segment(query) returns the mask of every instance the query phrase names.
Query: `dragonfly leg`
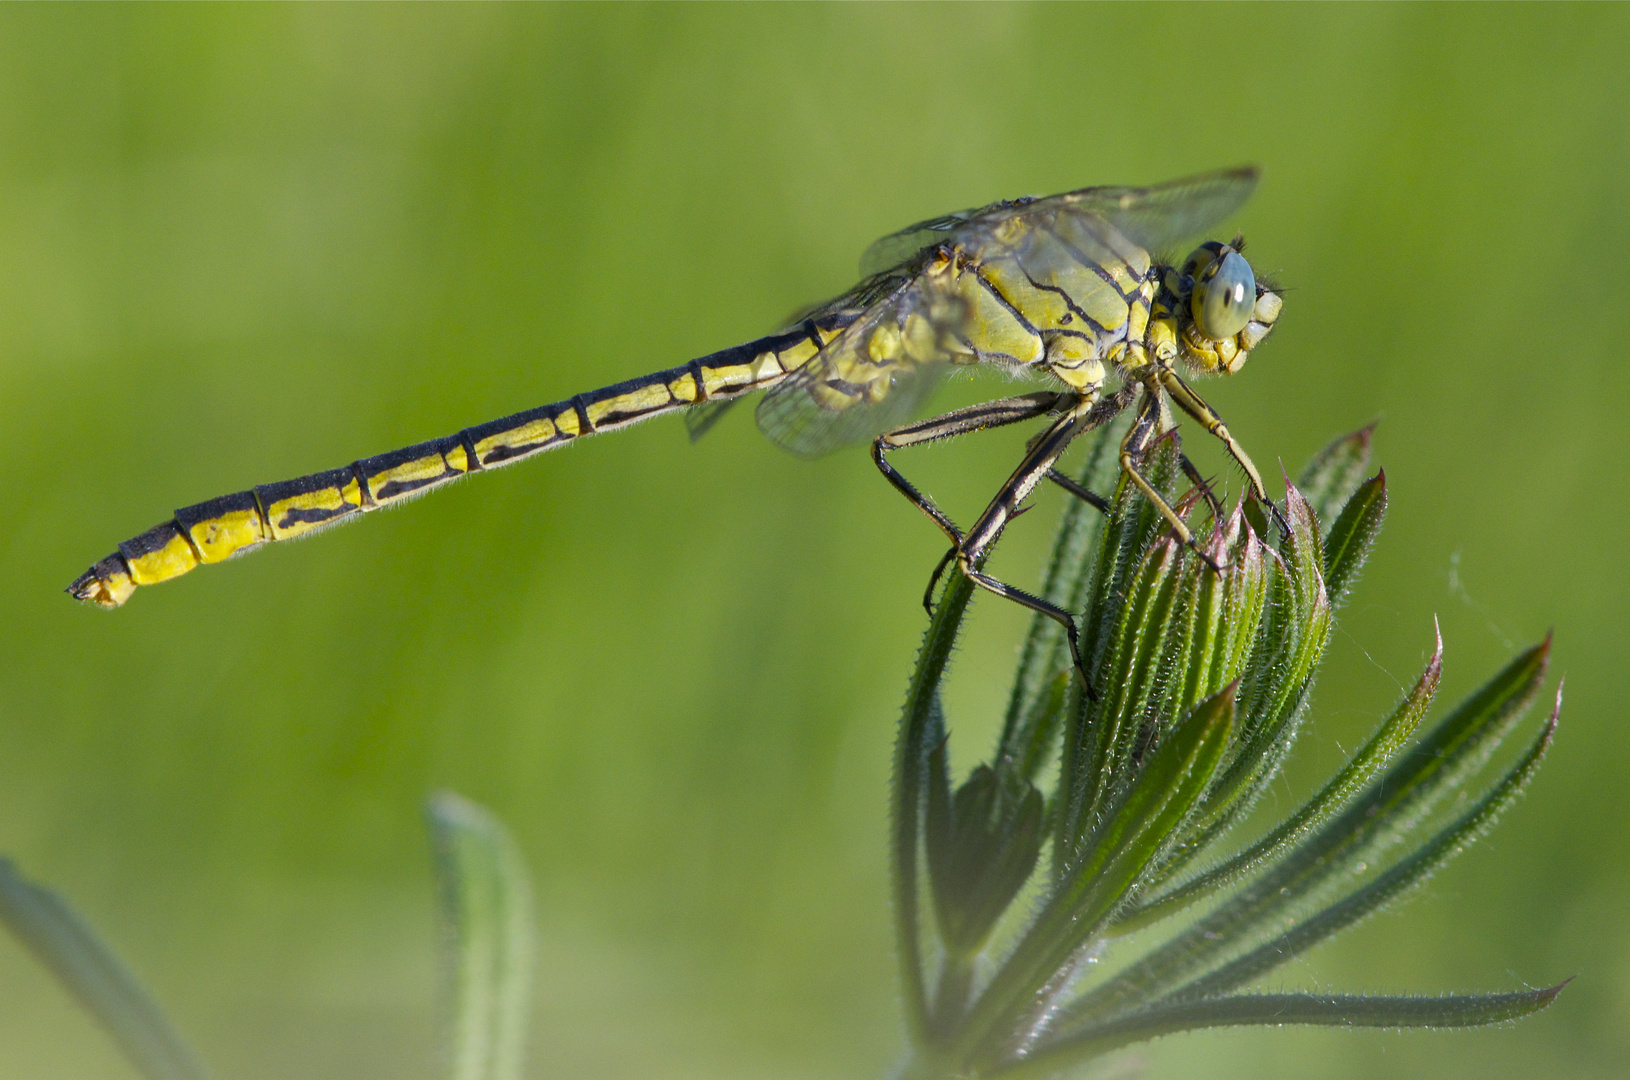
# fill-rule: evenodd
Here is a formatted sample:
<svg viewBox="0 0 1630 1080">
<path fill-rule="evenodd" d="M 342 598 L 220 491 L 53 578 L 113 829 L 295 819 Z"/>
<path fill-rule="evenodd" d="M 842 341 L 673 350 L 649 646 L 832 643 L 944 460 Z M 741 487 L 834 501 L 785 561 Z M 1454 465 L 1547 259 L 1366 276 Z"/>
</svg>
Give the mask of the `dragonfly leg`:
<svg viewBox="0 0 1630 1080">
<path fill-rule="evenodd" d="M 1095 428 L 1117 415 L 1131 403 L 1141 384 L 1128 380 L 1112 394 L 1103 397 L 1094 404 L 1086 420 L 1086 431 Z M 1091 491 L 1055 467 L 1048 467 L 1046 478 L 1107 516 L 1111 511 L 1110 501 Z"/>
<path fill-rule="evenodd" d="M 1058 486 L 1108 516 L 1112 506 L 1108 500 L 1088 489 L 1054 467 L 1049 467 L 1046 477 Z"/>
<path fill-rule="evenodd" d="M 875 464 L 892 485 L 936 523 L 956 548 L 963 543 L 962 531 L 918 489 L 889 463 L 886 456 L 890 451 L 1026 421 L 1046 414 L 1075 396 L 1067 393 L 1042 392 L 1013 397 L 958 410 L 884 433 L 874 440 L 872 456 Z"/>
<path fill-rule="evenodd" d="M 1106 515 L 1112 512 L 1110 501 L 1086 488 L 1056 468 L 1049 468 L 1046 478 L 1076 497 Z M 1184 472 L 1206 503 L 1215 520 L 1221 520 L 1223 509 L 1210 485 L 1185 453 L 1179 459 Z"/>
<path fill-rule="evenodd" d="M 1090 700 L 1097 701 L 1098 697 L 1087 673 L 1079 646 L 1079 633 L 1075 618 L 1069 613 L 1049 602 L 1003 582 L 971 567 L 969 558 L 964 556 L 958 559 L 962 570 L 974 584 L 1056 621 L 1063 627 L 1070 650 L 1072 663 L 1082 681 L 1084 690 Z"/>
<path fill-rule="evenodd" d="M 1207 480 L 1202 476 L 1194 464 L 1182 450 L 1180 437 L 1174 428 L 1172 435 L 1177 444 L 1181 469 L 1194 487 L 1205 500 L 1214 521 L 1221 521 L 1223 513 L 1220 503 Z"/>
<path fill-rule="evenodd" d="M 1007 523 L 1020 512 L 1020 505 L 1039 482 L 1054 472 L 1054 465 L 1073 439 L 1110 418 L 1119 408 L 1096 409 L 1096 393 L 1078 398 L 1075 407 L 1055 421 L 1038 439 L 1034 440 L 1021 463 L 964 538 L 955 553 L 959 569 L 975 584 L 1058 622 L 1064 628 L 1073 663 L 1090 698 L 1097 700 L 1079 648 L 1078 628 L 1073 615 L 1054 604 L 983 573 L 981 566 Z M 1073 493 L 1077 487 L 1091 502 L 1098 497 L 1071 481 L 1064 485 Z"/>
<path fill-rule="evenodd" d="M 1172 508 L 1141 472 L 1138 464 L 1160 431 L 1161 410 L 1158 392 L 1151 391 L 1146 394 L 1138 416 L 1121 445 L 1120 462 L 1122 470 L 1166 520 L 1180 540 L 1205 562 L 1215 573 L 1223 569 L 1198 543 L 1192 532 Z"/>
<path fill-rule="evenodd" d="M 1076 497 L 1107 516 L 1111 511 L 1111 504 L 1108 500 L 1085 487 L 1055 467 L 1048 467 L 1046 478 Z M 940 578 L 958 554 L 958 548 L 954 545 L 942 557 L 932 573 L 923 598 L 923 606 L 931 616 L 933 608 L 933 597 Z M 1030 507 L 1017 507 L 1012 516 L 1017 517 Z M 1205 490 L 1209 497 L 1209 489 Z"/>
<path fill-rule="evenodd" d="M 1288 536 L 1289 526 L 1278 506 L 1269 496 L 1259 473 L 1243 447 L 1235 440 L 1220 417 L 1177 373 L 1169 368 L 1161 367 L 1158 376 L 1161 385 L 1181 409 L 1205 427 L 1208 432 L 1222 442 L 1230 455 L 1247 475 L 1254 495 L 1269 508 L 1282 531 Z"/>
</svg>

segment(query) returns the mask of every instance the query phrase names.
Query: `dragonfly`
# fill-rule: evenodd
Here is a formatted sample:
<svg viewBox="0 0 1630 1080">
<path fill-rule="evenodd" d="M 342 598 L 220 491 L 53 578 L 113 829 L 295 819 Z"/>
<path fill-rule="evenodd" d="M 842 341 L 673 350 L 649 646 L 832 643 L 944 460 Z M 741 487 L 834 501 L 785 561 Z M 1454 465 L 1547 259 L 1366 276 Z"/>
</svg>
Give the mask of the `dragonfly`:
<svg viewBox="0 0 1630 1080">
<path fill-rule="evenodd" d="M 119 545 L 68 587 L 71 596 L 109 610 L 123 605 L 135 590 L 369 513 L 474 473 L 490 471 L 583 438 L 682 410 L 693 437 L 701 437 L 734 402 L 761 391 L 755 419 L 768 438 L 808 458 L 869 439 L 876 468 L 944 533 L 951 545 L 933 578 L 953 563 L 975 584 L 1056 620 L 1065 628 L 1078 671 L 1081 666 L 1072 614 L 983 572 L 983 560 L 1032 492 L 1046 478 L 1103 509 L 1105 502 L 1054 467 L 1072 441 L 1135 404 L 1134 418 L 1119 447 L 1119 467 L 1180 538 L 1215 568 L 1184 520 L 1142 473 L 1140 463 L 1157 438 L 1177 428 L 1174 406 L 1219 440 L 1246 476 L 1251 495 L 1278 513 L 1246 451 L 1183 375 L 1235 373 L 1276 324 L 1281 295 L 1256 276 L 1241 252 L 1243 240 L 1203 242 L 1181 264 L 1159 260 L 1170 246 L 1208 231 L 1242 206 L 1258 182 L 1255 168 L 1240 167 L 1148 187 L 1098 186 L 1052 196 L 1011 199 L 922 221 L 878 240 L 863 254 L 860 283 L 772 334 L 669 368 L 337 468 L 229 494 L 177 510 L 169 520 Z M 960 528 L 888 460 L 895 450 L 1029 421 L 1045 421 L 1012 474 L 969 528 Z M 987 365 L 1041 381 L 1045 388 L 910 422 L 946 373 L 968 365 Z M 1184 469 L 1217 509 L 1209 488 L 1184 456 Z"/>
</svg>

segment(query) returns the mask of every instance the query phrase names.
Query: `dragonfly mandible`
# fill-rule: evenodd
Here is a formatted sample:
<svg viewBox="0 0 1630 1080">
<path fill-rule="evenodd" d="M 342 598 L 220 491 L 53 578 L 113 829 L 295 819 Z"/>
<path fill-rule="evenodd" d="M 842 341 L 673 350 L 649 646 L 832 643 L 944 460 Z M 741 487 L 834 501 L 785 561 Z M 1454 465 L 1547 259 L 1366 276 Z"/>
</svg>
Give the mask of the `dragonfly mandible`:
<svg viewBox="0 0 1630 1080">
<path fill-rule="evenodd" d="M 1176 426 L 1172 404 L 1218 438 L 1247 477 L 1252 495 L 1274 508 L 1256 468 L 1225 425 L 1178 371 L 1233 374 L 1275 325 L 1283 301 L 1256 277 L 1235 243 L 1207 241 L 1178 265 L 1162 264 L 1155 255 L 1214 226 L 1244 203 L 1257 182 L 1254 168 L 1237 168 L 1150 187 L 1092 187 L 1049 197 L 1004 201 L 918 223 L 873 243 L 863 257 L 859 284 L 774 334 L 670 368 L 334 469 L 230 494 L 178 510 L 170 519 L 121 545 L 68 587 L 72 596 L 104 608 L 119 608 L 136 589 L 358 516 L 443 484 L 661 414 L 685 410 L 693 438 L 708 430 L 725 407 L 753 392 L 764 391 L 755 416 L 767 436 L 798 455 L 812 456 L 871 439 L 875 463 L 891 483 L 937 524 L 952 544 L 948 557 L 975 583 L 1061 622 L 1075 651 L 1075 623 L 1069 612 L 983 573 L 982 560 L 1032 489 L 1049 477 L 1089 499 L 1053 466 L 1072 440 L 1137 401 L 1136 416 L 1120 447 L 1120 467 L 1183 540 L 1199 551 L 1187 524 L 1140 472 L 1139 461 L 1155 439 Z M 1048 424 L 974 525 L 962 530 L 890 464 L 891 450 L 1044 417 Z M 976 363 L 1039 377 L 1050 387 L 907 424 L 945 372 Z"/>
</svg>

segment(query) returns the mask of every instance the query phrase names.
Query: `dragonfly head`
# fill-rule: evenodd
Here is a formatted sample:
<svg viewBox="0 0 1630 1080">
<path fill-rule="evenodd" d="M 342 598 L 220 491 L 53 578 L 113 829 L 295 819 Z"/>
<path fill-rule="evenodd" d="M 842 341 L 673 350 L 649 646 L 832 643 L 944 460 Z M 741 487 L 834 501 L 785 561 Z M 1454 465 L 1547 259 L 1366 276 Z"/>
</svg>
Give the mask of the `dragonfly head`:
<svg viewBox="0 0 1630 1080">
<path fill-rule="evenodd" d="M 1279 316 L 1283 299 L 1264 283 L 1259 283 L 1242 253 L 1243 238 L 1236 237 L 1230 245 L 1213 240 L 1199 246 L 1179 267 L 1168 269 L 1164 285 L 1170 294 L 1169 310 L 1175 317 L 1179 354 L 1196 369 L 1213 374 L 1232 374 L 1242 367 L 1250 352 L 1266 337 Z"/>
</svg>

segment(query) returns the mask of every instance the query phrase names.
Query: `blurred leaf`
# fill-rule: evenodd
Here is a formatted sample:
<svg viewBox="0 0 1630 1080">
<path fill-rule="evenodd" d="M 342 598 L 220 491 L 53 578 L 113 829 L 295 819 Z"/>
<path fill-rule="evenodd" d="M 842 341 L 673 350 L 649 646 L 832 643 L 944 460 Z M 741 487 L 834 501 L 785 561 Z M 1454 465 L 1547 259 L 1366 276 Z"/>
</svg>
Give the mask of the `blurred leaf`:
<svg viewBox="0 0 1630 1080">
<path fill-rule="evenodd" d="M 1339 509 L 1348 502 L 1363 480 L 1370 461 L 1372 438 L 1376 424 L 1372 424 L 1334 440 L 1310 460 L 1295 483 L 1328 533 Z"/>
<path fill-rule="evenodd" d="M 943 741 L 931 764 L 926 835 L 926 849 L 942 939 L 952 953 L 969 954 L 979 949 L 997 920 L 1034 870 L 1041 844 L 1042 796 L 1031 784 L 1019 777 L 1007 781 L 991 766 L 981 764 L 946 802 Z"/>
<path fill-rule="evenodd" d="M 11 930 L 105 1028 L 138 1071 L 150 1080 L 206 1080 L 209 1075 L 158 1005 L 107 943 L 57 893 L 23 879 L 9 858 L 0 858 L 0 916 Z"/>
<path fill-rule="evenodd" d="M 1048 760 L 1065 714 L 1069 694 L 1076 681 L 1071 670 L 1067 669 L 1058 673 L 1042 693 L 1038 694 L 1029 714 L 1024 720 L 1020 730 L 1028 736 L 1027 741 L 1013 747 L 1011 756 L 1006 753 L 999 754 L 999 760 L 1010 760 L 1017 775 L 1032 783 Z"/>
<path fill-rule="evenodd" d="M 454 1012 L 448 1038 L 451 1080 L 520 1080 L 529 1014 L 532 971 L 535 963 L 531 890 L 523 858 L 502 823 L 482 807 L 446 790 L 428 799 L 427 810 L 440 886 L 446 963 L 454 989 Z"/>
</svg>

